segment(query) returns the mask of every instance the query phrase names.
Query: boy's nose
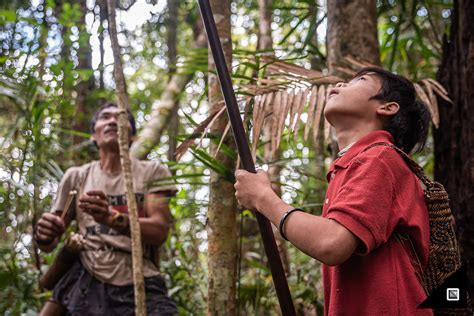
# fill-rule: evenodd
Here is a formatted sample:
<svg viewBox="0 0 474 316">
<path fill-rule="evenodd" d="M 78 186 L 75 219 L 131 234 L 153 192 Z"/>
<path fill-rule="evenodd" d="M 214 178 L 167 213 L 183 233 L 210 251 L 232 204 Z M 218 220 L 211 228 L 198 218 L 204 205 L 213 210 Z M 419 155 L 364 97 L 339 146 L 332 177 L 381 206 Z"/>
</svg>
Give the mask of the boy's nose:
<svg viewBox="0 0 474 316">
<path fill-rule="evenodd" d="M 343 82 L 338 82 L 336 85 L 337 88 L 342 87 L 343 87 L 347 84 Z"/>
</svg>

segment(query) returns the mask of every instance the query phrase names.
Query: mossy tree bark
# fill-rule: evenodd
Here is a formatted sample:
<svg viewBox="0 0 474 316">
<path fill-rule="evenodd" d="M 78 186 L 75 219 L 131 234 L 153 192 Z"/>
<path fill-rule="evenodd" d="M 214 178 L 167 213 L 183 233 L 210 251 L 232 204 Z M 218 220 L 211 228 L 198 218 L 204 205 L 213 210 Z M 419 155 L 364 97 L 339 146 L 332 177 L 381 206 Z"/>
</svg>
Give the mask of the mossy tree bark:
<svg viewBox="0 0 474 316">
<path fill-rule="evenodd" d="M 238 252 L 237 241 L 237 217 L 238 211 L 234 193 L 233 184 L 215 172 L 211 171 L 210 180 L 210 196 L 207 227 L 208 239 L 208 267 L 209 271 L 208 282 L 208 304 L 207 315 L 213 315 L 231 316 L 236 314 L 236 277 Z M 228 66 L 230 70 L 232 54 L 230 15 L 230 0 L 211 0 L 210 2 Z M 208 84 L 210 111 L 215 109 L 223 99 L 218 79 L 214 74 L 215 69 L 212 54 L 209 50 L 209 71 Z M 235 169 L 235 161 L 231 159 L 221 152 L 217 152 L 217 144 L 211 144 L 211 154 L 216 156 L 217 160 L 231 170 Z M 223 132 L 228 121 L 227 116 L 222 116 L 211 128 L 211 134 L 219 137 Z M 229 136 L 223 141 L 229 146 L 234 146 L 233 139 Z"/>
<path fill-rule="evenodd" d="M 377 32 L 377 21 L 376 0 L 328 0 L 327 5 L 327 17 L 328 21 L 327 42 L 328 49 L 327 62 L 331 74 L 340 75 L 345 76 L 337 71 L 337 67 L 344 66 L 344 56 L 350 55 L 356 58 L 376 65 L 380 65 L 380 56 Z"/>
</svg>

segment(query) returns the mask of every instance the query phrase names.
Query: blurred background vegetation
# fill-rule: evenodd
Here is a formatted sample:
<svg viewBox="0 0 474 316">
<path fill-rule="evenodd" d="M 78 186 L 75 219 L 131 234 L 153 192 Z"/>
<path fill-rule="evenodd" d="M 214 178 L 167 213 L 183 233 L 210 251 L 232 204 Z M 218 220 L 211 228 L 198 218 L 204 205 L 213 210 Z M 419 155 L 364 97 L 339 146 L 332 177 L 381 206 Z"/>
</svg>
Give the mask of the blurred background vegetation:
<svg viewBox="0 0 474 316">
<path fill-rule="evenodd" d="M 104 0 L 15 0 L 2 2 L 0 9 L 0 241 L 0 315 L 34 315 L 51 294 L 38 288 L 38 278 L 51 262 L 54 254 L 39 253 L 32 242 L 32 228 L 41 213 L 48 211 L 60 179 L 67 168 L 98 157 L 89 139 L 89 119 L 94 109 L 106 100 L 114 100 L 113 62 L 107 28 L 107 12 Z M 210 144 L 220 140 L 215 134 L 207 134 L 199 145 L 195 144 L 176 162 L 173 155 L 177 145 L 191 135 L 198 124 L 207 117 L 209 110 L 207 98 L 208 57 L 207 46 L 198 43 L 202 30 L 196 1 L 178 0 L 118 0 L 119 37 L 131 104 L 139 129 L 145 127 L 155 109 L 168 100 L 169 82 L 178 75 L 186 84 L 171 98 L 177 104 L 160 132 L 161 138 L 145 155 L 148 159 L 157 160 L 169 167 L 179 185 L 179 192 L 171 202 L 174 225 L 162 253 L 161 269 L 166 277 L 169 293 L 176 301 L 182 315 L 201 315 L 206 313 L 207 289 L 207 233 L 206 228 L 210 172 L 217 172 L 231 180 L 233 172 L 208 152 Z M 444 37 L 449 36 L 453 3 L 449 0 L 379 0 L 376 4 L 381 66 L 413 79 L 435 78 L 442 57 Z M 326 37 L 327 19 L 326 2 L 321 0 L 271 0 L 273 49 L 275 56 L 304 67 L 328 73 Z M 315 214 L 320 213 L 326 187 L 325 173 L 331 161 L 330 144 L 317 147 L 304 141 L 301 131 L 297 138 L 282 136 L 279 158 L 271 161 L 263 159 L 264 145 L 258 147 L 258 162 L 266 168 L 274 164 L 280 167 L 280 183 L 284 200 Z M 254 215 L 247 210 L 238 214 L 239 232 L 237 239 L 238 244 L 237 313 L 258 315 L 274 314 L 278 306 L 260 237 L 256 229 Z M 259 8 L 257 1 L 236 0 L 231 2 L 231 15 L 233 55 L 233 77 L 238 85 L 252 83 L 252 69 L 259 69 L 249 56 L 264 53 L 258 47 Z M 323 299 L 320 272 L 317 262 L 287 244 L 289 285 L 300 313 L 310 315 L 322 312 Z M 431 136 L 427 148 L 417 158 L 429 173 L 433 173 L 433 141 Z M 219 149 L 235 160 L 236 154 L 233 148 L 224 144 Z"/>
</svg>

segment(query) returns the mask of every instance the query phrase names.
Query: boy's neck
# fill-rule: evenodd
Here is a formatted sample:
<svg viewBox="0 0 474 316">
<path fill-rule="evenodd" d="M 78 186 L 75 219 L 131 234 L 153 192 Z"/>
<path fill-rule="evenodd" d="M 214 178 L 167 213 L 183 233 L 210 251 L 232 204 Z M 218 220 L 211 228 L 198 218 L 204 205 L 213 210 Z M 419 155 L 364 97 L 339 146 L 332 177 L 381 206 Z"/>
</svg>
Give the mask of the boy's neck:
<svg viewBox="0 0 474 316">
<path fill-rule="evenodd" d="M 366 125 L 346 127 L 336 127 L 336 133 L 337 141 L 339 149 L 342 149 L 351 144 L 356 142 L 371 132 L 378 130 L 380 130 L 380 126 L 374 126 L 370 124 L 366 124 Z"/>
</svg>

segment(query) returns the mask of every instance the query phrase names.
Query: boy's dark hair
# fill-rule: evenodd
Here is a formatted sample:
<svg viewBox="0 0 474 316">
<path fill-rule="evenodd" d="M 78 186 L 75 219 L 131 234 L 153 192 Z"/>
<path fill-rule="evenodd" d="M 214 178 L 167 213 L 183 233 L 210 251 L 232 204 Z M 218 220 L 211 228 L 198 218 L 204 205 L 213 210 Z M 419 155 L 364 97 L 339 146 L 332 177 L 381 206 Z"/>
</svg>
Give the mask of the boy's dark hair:
<svg viewBox="0 0 474 316">
<path fill-rule="evenodd" d="M 416 91 L 412 82 L 403 77 L 377 67 L 367 67 L 362 69 L 353 77 L 359 77 L 368 73 L 372 73 L 380 79 L 381 83 L 381 88 L 378 94 L 370 98 L 370 100 L 378 100 L 386 102 L 395 102 L 399 104 L 399 111 L 385 122 L 384 129 L 392 134 L 396 146 L 400 148 L 406 153 L 410 153 L 414 148 L 417 153 L 425 147 L 431 115 L 427 106 L 422 102 L 416 98 Z"/>
<path fill-rule="evenodd" d="M 118 107 L 117 104 L 111 102 L 107 102 L 98 108 L 94 113 L 92 118 L 90 127 L 91 133 L 95 133 L 95 125 L 101 112 L 105 109 L 111 107 Z M 127 108 L 128 119 L 130 123 L 131 127 L 131 132 L 132 136 L 136 136 L 136 126 L 135 119 L 132 113 Z"/>
</svg>

